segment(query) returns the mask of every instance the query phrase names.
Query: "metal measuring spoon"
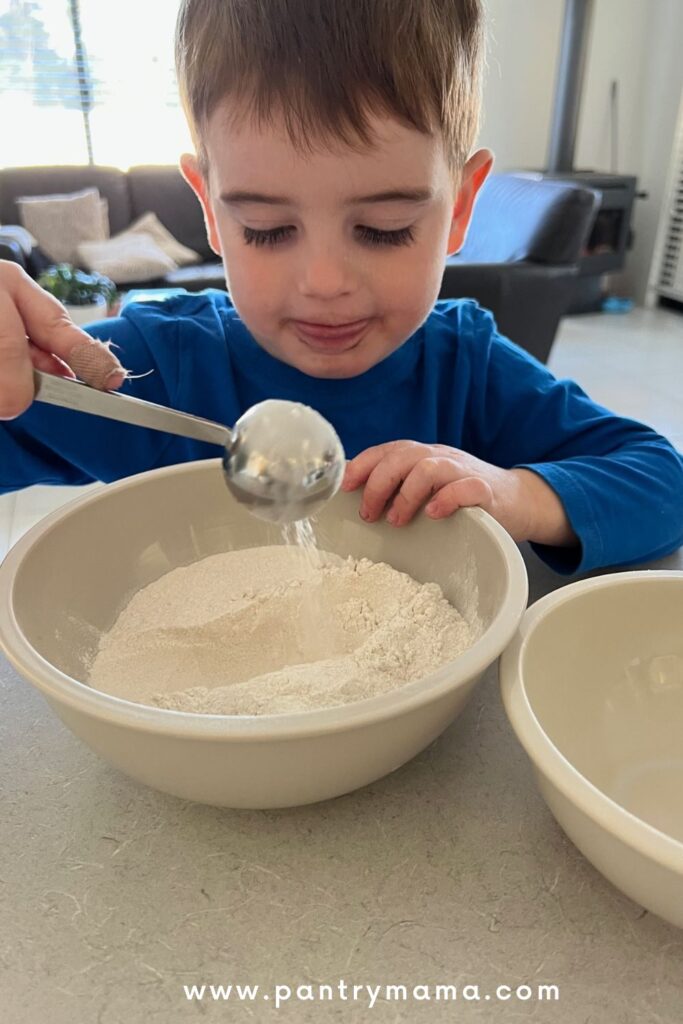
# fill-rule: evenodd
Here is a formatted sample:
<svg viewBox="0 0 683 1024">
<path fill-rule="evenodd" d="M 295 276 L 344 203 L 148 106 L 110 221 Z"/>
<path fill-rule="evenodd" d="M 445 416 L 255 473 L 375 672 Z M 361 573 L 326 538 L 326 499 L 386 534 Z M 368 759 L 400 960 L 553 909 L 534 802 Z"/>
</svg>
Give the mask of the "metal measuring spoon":
<svg viewBox="0 0 683 1024">
<path fill-rule="evenodd" d="M 232 429 L 215 422 L 119 393 L 102 391 L 76 380 L 56 376 L 34 370 L 35 400 L 42 402 L 223 446 L 223 471 L 226 484 L 238 501 L 257 517 L 279 523 L 296 521 L 315 514 L 339 489 L 344 471 L 345 455 L 339 438 L 331 424 L 312 408 L 296 402 L 269 399 L 248 409 Z"/>
</svg>

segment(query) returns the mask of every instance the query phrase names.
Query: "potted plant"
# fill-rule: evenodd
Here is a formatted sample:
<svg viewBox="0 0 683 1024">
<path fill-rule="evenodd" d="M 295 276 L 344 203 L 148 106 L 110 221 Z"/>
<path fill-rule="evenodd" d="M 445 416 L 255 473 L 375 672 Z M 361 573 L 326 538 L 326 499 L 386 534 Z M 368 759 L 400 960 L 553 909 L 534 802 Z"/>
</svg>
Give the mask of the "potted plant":
<svg viewBox="0 0 683 1024">
<path fill-rule="evenodd" d="M 88 273 L 78 269 L 67 263 L 62 263 L 48 268 L 37 277 L 38 284 L 58 299 L 66 308 L 74 323 L 83 324 L 105 317 L 116 296 L 117 288 L 113 281 L 107 277 L 96 272 Z"/>
</svg>

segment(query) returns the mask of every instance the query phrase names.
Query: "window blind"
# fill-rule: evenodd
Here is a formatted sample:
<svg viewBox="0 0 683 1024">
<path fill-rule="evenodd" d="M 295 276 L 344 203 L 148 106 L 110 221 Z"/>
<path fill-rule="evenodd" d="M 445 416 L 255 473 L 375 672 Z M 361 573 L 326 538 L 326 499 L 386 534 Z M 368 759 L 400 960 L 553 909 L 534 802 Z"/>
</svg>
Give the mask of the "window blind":
<svg viewBox="0 0 683 1024">
<path fill-rule="evenodd" d="M 108 6 L 100 0 L 0 0 L 0 122 L 3 126 L 0 159 L 2 166 L 98 163 L 124 168 L 141 163 L 175 163 L 180 153 L 192 147 L 179 101 L 173 66 L 173 35 L 179 0 L 119 0 Z"/>
</svg>

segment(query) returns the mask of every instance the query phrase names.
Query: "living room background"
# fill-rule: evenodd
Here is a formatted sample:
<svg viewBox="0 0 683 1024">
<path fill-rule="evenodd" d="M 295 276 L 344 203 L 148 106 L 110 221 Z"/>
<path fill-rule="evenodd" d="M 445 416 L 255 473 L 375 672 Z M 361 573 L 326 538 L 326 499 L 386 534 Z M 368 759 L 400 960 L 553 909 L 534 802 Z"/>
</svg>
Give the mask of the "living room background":
<svg viewBox="0 0 683 1024">
<path fill-rule="evenodd" d="M 179 153 L 193 148 L 179 103 L 173 68 L 173 33 L 179 0 L 120 0 L 107 6 L 102 0 L 0 0 L 0 118 L 5 129 L 0 146 L 0 168 L 85 164 L 90 161 L 85 120 L 90 127 L 92 163 L 124 169 L 143 164 L 177 165 Z M 625 269 L 613 278 L 618 289 L 641 303 L 645 299 L 661 214 L 666 204 L 665 189 L 683 83 L 680 43 L 683 31 L 683 1 L 674 0 L 600 0 L 595 4 L 576 145 L 576 167 L 633 174 L 648 198 L 636 202 L 633 220 L 636 241 Z M 496 172 L 543 168 L 546 160 L 565 0 L 484 0 L 488 29 L 488 59 L 484 78 L 482 124 L 478 144 L 494 149 Z M 619 104 L 614 130 L 619 142 L 612 167 L 611 86 L 618 82 Z M 82 95 L 73 25 L 78 19 L 86 62 Z"/>
</svg>

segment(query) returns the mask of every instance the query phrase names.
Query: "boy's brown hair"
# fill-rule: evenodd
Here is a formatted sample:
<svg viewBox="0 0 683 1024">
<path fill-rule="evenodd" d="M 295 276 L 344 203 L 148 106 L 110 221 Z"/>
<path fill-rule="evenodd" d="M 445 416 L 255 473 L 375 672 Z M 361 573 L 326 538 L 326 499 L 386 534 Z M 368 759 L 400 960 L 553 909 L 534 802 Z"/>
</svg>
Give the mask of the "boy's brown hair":
<svg viewBox="0 0 683 1024">
<path fill-rule="evenodd" d="M 206 122 L 223 98 L 236 99 L 241 115 L 256 117 L 257 123 L 267 123 L 275 113 L 283 116 L 290 139 L 298 148 L 311 149 L 316 143 L 338 140 L 353 145 L 372 143 L 368 115 L 373 112 L 392 116 L 424 133 L 441 131 L 450 165 L 457 175 L 473 146 L 479 122 L 481 68 L 483 60 L 483 19 L 480 0 L 181 0 L 176 31 L 176 67 L 181 97 L 204 176 L 208 170 L 202 135 Z"/>
</svg>

